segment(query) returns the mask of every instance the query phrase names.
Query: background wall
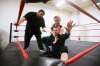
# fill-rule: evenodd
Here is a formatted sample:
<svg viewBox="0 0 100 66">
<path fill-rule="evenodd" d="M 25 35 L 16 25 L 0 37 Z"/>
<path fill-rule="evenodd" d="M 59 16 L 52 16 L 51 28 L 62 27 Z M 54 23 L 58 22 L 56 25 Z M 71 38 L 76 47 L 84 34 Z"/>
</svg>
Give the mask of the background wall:
<svg viewBox="0 0 100 66">
<path fill-rule="evenodd" d="M 40 4 L 42 3 L 36 4 L 30 3 L 32 4 L 26 4 L 22 14 L 22 16 L 26 13 L 30 11 L 37 11 L 37 10 L 42 8 L 43 9 L 45 10 L 46 14 L 44 17 L 45 18 L 45 22 L 47 27 L 50 28 L 53 23 L 53 16 L 58 15 L 60 16 L 62 20 L 61 24 L 64 26 L 65 26 L 65 23 L 68 18 L 69 17 L 70 17 L 75 21 L 73 22 L 77 25 L 80 25 L 92 23 L 97 23 L 97 22 L 88 17 L 82 13 L 77 11 L 77 12 L 70 13 L 62 14 L 57 11 L 57 10 L 50 8 L 47 7 L 49 6 L 43 7 L 46 5 Z M 0 29 L 1 29 L 7 32 L 7 33 L 9 37 L 10 23 L 15 23 L 17 19 L 19 8 L 20 0 L 0 0 L 0 9 L 1 7 L 0 12 Z M 98 29 L 100 28 L 100 24 L 96 24 L 94 27 L 92 24 L 89 26 L 76 26 L 72 29 L 71 34 L 73 36 L 73 35 L 76 36 L 100 36 L 100 30 L 83 31 L 76 31 L 74 30 L 78 30 L 82 29 L 80 30 L 94 29 Z M 80 38 L 81 41 L 87 41 L 98 42 L 100 41 L 100 37 L 75 37 L 70 37 L 71 40 L 78 40 Z M 100 13 L 96 8 L 96 7 L 92 5 L 88 5 L 90 6 L 85 9 L 85 10 L 90 13 L 94 16 L 100 20 Z M 24 34 L 25 33 L 21 31 L 18 33 L 13 33 L 12 36 L 17 35 L 23 36 Z M 45 33 L 43 32 L 42 36 L 46 36 L 50 34 L 49 32 L 45 32 Z M 18 27 L 18 29 L 23 30 L 26 28 L 22 26 L 20 27 Z M 21 37 L 20 40 L 23 41 L 23 37 Z M 23 25 L 27 24 L 25 23 L 21 24 Z M 12 41 L 15 41 L 15 39 L 12 39 Z M 13 31 L 15 28 L 16 27 L 13 27 Z M 35 39 L 33 36 L 32 40 Z"/>
</svg>

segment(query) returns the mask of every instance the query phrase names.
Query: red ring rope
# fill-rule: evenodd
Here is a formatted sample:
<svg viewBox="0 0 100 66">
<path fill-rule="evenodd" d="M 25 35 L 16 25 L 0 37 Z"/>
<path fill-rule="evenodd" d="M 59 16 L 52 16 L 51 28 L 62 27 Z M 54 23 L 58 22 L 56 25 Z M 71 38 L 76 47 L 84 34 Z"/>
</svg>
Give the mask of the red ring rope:
<svg viewBox="0 0 100 66">
<path fill-rule="evenodd" d="M 85 55 L 90 52 L 97 47 L 100 46 L 100 43 L 96 43 L 96 44 L 84 50 L 78 54 L 68 60 L 63 63 L 68 64 L 69 64 L 73 63 L 78 60 Z"/>
<path fill-rule="evenodd" d="M 21 0 L 20 7 L 17 20 L 17 24 L 18 24 L 22 13 L 25 3 L 25 0 Z M 17 26 L 16 24 L 16 28 L 17 30 Z"/>
</svg>

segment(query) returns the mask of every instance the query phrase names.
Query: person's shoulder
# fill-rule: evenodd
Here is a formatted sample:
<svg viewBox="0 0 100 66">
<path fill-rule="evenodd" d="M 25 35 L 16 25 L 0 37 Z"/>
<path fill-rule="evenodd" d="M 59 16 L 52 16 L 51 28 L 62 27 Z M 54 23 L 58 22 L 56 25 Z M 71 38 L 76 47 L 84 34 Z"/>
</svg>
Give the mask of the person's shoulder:
<svg viewBox="0 0 100 66">
<path fill-rule="evenodd" d="M 35 12 L 29 11 L 31 12 L 28 12 L 24 15 L 27 16 L 35 16 L 36 14 L 36 12 Z"/>
<path fill-rule="evenodd" d="M 30 12 L 27 13 L 29 14 L 36 14 L 36 12 L 34 12 L 30 11 Z"/>
</svg>

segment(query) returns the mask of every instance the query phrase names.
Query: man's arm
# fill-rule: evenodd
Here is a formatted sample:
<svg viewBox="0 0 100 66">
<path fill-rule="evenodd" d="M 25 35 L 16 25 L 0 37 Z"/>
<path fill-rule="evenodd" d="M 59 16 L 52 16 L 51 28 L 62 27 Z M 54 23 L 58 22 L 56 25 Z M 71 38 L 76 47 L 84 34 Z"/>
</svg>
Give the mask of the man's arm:
<svg viewBox="0 0 100 66">
<path fill-rule="evenodd" d="M 73 26 L 72 23 L 74 22 L 70 19 L 67 23 L 66 28 L 65 26 L 66 32 L 65 34 L 62 34 L 63 39 L 65 39 L 69 38 L 71 30 Z"/>
<path fill-rule="evenodd" d="M 42 20 L 42 31 L 46 32 L 46 28 L 44 18 L 42 18 L 41 22 Z"/>
<path fill-rule="evenodd" d="M 24 22 L 26 20 L 25 17 L 22 17 L 17 24 L 16 22 L 15 25 L 17 25 L 17 26 Z"/>
<path fill-rule="evenodd" d="M 67 24 L 66 28 L 65 28 L 68 33 L 70 33 L 71 30 L 73 26 L 72 23 L 74 22 L 70 19 L 68 23 Z"/>
</svg>

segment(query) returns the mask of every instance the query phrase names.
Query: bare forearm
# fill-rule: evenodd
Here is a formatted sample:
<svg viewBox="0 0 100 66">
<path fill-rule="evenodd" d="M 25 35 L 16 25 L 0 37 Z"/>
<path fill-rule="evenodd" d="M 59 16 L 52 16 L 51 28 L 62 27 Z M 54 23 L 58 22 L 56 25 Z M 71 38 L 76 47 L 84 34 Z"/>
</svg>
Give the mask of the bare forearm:
<svg viewBox="0 0 100 66">
<path fill-rule="evenodd" d="M 19 21 L 19 22 L 15 24 L 19 25 L 25 21 L 26 20 L 23 16 Z"/>
<path fill-rule="evenodd" d="M 26 17 L 22 17 L 19 22 L 19 24 L 23 23 L 26 19 L 24 18 Z"/>
</svg>

